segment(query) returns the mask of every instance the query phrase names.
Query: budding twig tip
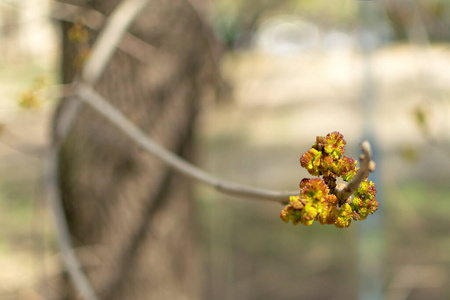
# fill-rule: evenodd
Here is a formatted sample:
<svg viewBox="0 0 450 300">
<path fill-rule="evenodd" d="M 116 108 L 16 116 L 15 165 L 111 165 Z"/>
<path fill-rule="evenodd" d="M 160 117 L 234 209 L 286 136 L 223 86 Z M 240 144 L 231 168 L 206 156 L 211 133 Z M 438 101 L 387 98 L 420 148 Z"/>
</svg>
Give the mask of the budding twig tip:
<svg viewBox="0 0 450 300">
<path fill-rule="evenodd" d="M 369 141 L 368 140 L 364 140 L 361 144 L 361 147 L 364 153 L 365 154 L 369 154 L 367 155 L 371 156 L 371 146 Z"/>
</svg>

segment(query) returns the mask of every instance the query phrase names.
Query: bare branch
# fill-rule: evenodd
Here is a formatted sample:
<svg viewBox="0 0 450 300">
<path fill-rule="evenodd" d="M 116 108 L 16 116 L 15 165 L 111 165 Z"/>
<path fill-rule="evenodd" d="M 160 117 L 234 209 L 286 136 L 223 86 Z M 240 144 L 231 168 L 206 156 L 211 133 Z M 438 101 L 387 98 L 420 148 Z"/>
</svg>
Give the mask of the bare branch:
<svg viewBox="0 0 450 300">
<path fill-rule="evenodd" d="M 223 193 L 236 196 L 268 200 L 283 203 L 289 203 L 289 196 L 298 194 L 298 191 L 292 192 L 283 192 L 259 189 L 223 180 L 213 176 L 186 161 L 167 150 L 152 140 L 133 124 L 119 111 L 88 85 L 84 84 L 80 84 L 76 91 L 76 95 L 80 97 L 83 102 L 89 105 L 106 118 L 140 146 L 165 162 L 181 173 L 191 178 L 210 186 Z"/>
<path fill-rule="evenodd" d="M 60 21 L 65 21 L 75 23 L 80 16 L 83 18 L 83 22 L 85 26 L 93 30 L 99 30 L 105 21 L 106 20 L 106 16 L 96 10 L 86 7 L 71 4 L 57 1 L 53 1 L 52 6 L 51 18 Z"/>
<path fill-rule="evenodd" d="M 53 214 L 51 214 L 56 231 L 56 235 L 60 250 L 61 255 L 70 277 L 80 295 L 87 300 L 96 300 L 100 299 L 96 295 L 88 279 L 81 269 L 81 265 L 72 249 L 73 249 L 61 199 L 58 181 L 58 165 L 59 147 L 51 147 L 47 153 L 46 176 L 45 181 L 46 179 L 47 201 Z"/>
<path fill-rule="evenodd" d="M 58 115 L 54 122 L 54 130 L 52 138 L 52 143 L 49 148 L 47 154 L 45 183 L 47 191 L 47 199 L 52 215 L 60 251 L 69 275 L 80 295 L 87 300 L 99 300 L 89 280 L 82 270 L 81 265 L 74 252 L 64 211 L 60 193 L 58 180 L 59 158 L 62 144 L 66 138 L 72 127 L 82 104 L 71 97 L 62 106 Z M 99 79 L 122 37 L 126 30 L 133 20 L 149 1 L 146 0 L 123 0 L 107 20 L 105 29 L 100 34 L 96 42 L 93 47 L 92 52 L 85 64 L 80 80 L 89 84 L 93 84 Z M 73 83 L 73 89 L 76 90 L 78 83 Z"/>
<path fill-rule="evenodd" d="M 355 175 L 351 181 L 347 184 L 339 184 L 336 188 L 336 195 L 340 202 L 342 203 L 346 202 L 349 197 L 357 190 L 363 181 L 375 168 L 375 163 L 372 159 L 371 146 L 369 142 L 366 140 L 361 143 L 361 148 L 363 152 L 360 157 L 360 167 Z"/>
</svg>

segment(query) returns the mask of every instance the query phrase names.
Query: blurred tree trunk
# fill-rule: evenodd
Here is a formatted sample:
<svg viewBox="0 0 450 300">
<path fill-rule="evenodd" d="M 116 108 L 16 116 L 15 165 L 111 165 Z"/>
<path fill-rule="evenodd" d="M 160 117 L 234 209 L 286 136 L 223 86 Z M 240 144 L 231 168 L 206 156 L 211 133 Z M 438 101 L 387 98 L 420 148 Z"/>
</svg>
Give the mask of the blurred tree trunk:
<svg viewBox="0 0 450 300">
<path fill-rule="evenodd" d="M 89 253 L 89 259 L 81 255 L 82 263 L 101 299 L 200 299 L 202 291 L 202 264 L 197 239 L 191 184 L 187 179 L 174 172 L 160 161 L 136 147 L 134 143 L 88 107 L 84 107 L 79 115 L 72 131 L 64 146 L 61 157 L 60 180 L 66 212 L 74 244 Z M 215 67 L 211 55 L 209 42 L 202 33 L 205 29 L 192 7 L 184 0 L 153 0 L 134 22 L 129 31 L 136 36 L 154 46 L 154 51 L 148 54 L 148 63 L 143 63 L 120 50 L 116 52 L 95 89 L 118 108 L 141 129 L 168 149 L 188 159 L 192 158 L 193 151 L 192 143 L 194 123 L 202 95 L 213 85 Z M 64 82 L 71 82 L 76 74 L 73 64 L 77 52 L 76 47 L 68 40 L 67 33 L 72 24 L 63 22 L 62 45 L 62 73 Z M 108 16 L 120 1 L 117 0 L 88 1 L 90 7 Z M 76 293 L 68 283 L 63 288 L 63 299 L 76 299 Z"/>
</svg>

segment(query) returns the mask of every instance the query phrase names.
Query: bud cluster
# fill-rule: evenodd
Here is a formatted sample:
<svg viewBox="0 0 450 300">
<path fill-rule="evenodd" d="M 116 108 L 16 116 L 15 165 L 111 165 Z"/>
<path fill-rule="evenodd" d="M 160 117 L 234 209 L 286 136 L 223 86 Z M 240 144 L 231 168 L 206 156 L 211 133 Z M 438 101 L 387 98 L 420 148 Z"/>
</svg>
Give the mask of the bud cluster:
<svg viewBox="0 0 450 300">
<path fill-rule="evenodd" d="M 87 28 L 83 19 L 79 17 L 73 25 L 69 30 L 67 35 L 70 42 L 77 46 L 77 54 L 74 59 L 73 64 L 74 68 L 78 71 L 82 68 L 89 55 L 91 50 L 89 44 L 89 40 L 90 36 Z"/>
<path fill-rule="evenodd" d="M 291 220 L 295 226 L 299 223 L 307 226 L 311 225 L 315 220 L 322 224 L 333 224 L 339 228 L 344 228 L 349 226 L 352 220 L 364 220 L 369 214 L 373 214 L 378 208 L 378 202 L 375 198 L 376 190 L 374 183 L 365 178 L 357 191 L 353 194 L 353 198 L 345 199 L 338 199 L 336 195 L 336 181 L 339 177 L 348 182 L 354 177 L 358 169 L 356 166 L 357 161 L 352 158 L 344 156 L 346 142 L 343 137 L 339 132 L 333 132 L 324 137 L 317 137 L 316 142 L 308 151 L 301 156 L 300 163 L 311 175 L 320 176 L 323 178 L 303 179 L 300 183 L 300 194 L 295 196 L 290 196 L 290 202 L 282 211 L 280 216 L 283 221 L 287 223 Z"/>
<path fill-rule="evenodd" d="M 33 84 L 30 88 L 26 90 L 20 95 L 18 104 L 21 108 L 26 109 L 34 109 L 38 108 L 41 104 L 42 102 L 41 95 L 44 90 L 48 85 L 47 80 L 43 77 L 39 77 L 35 79 Z"/>
</svg>

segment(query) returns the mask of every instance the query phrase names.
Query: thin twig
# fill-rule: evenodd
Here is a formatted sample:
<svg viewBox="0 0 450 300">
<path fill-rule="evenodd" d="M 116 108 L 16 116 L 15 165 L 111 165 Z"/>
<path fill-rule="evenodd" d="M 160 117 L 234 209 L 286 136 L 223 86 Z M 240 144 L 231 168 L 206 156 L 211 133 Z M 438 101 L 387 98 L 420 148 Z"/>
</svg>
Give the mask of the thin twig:
<svg viewBox="0 0 450 300">
<path fill-rule="evenodd" d="M 360 157 L 360 167 L 355 175 L 351 181 L 347 184 L 338 185 L 336 188 L 336 195 L 342 204 L 357 190 L 363 181 L 375 168 L 375 163 L 372 159 L 371 147 L 369 142 L 366 140 L 362 142 L 361 147 L 363 153 Z"/>
<path fill-rule="evenodd" d="M 99 300 L 89 280 L 82 270 L 81 265 L 74 252 L 64 211 L 59 186 L 58 174 L 59 166 L 59 159 L 61 147 L 72 127 L 82 105 L 82 103 L 70 97 L 63 106 L 54 122 L 54 130 L 51 144 L 47 152 L 46 173 L 45 181 L 47 192 L 47 200 L 51 211 L 57 238 L 61 254 L 69 275 L 78 293 L 86 300 Z M 91 55 L 86 62 L 81 76 L 80 81 L 92 85 L 99 79 L 112 55 L 126 30 L 133 20 L 142 10 L 148 1 L 144 0 L 123 0 L 108 19 L 105 28 L 100 34 L 92 50 Z M 78 84 L 74 82 L 73 87 L 75 91 Z"/>
<path fill-rule="evenodd" d="M 47 153 L 46 187 L 47 191 L 47 198 L 52 214 L 51 214 L 56 231 L 56 235 L 60 250 L 61 255 L 70 277 L 79 294 L 86 300 L 96 300 L 100 299 L 96 295 L 88 278 L 83 272 L 79 261 L 72 249 L 73 249 L 64 212 L 63 205 L 61 201 L 61 195 L 58 182 L 58 159 L 60 147 L 51 147 Z"/>
<path fill-rule="evenodd" d="M 76 90 L 76 95 L 85 103 L 86 103 L 107 119 L 141 147 L 159 158 L 181 173 L 191 178 L 210 186 L 223 193 L 243 197 L 268 200 L 283 203 L 289 203 L 289 196 L 298 194 L 298 191 L 292 192 L 283 192 L 260 189 L 222 180 L 209 174 L 201 169 L 193 165 L 165 149 L 151 139 L 133 124 L 119 111 L 88 85 L 84 84 L 80 84 Z"/>
</svg>

